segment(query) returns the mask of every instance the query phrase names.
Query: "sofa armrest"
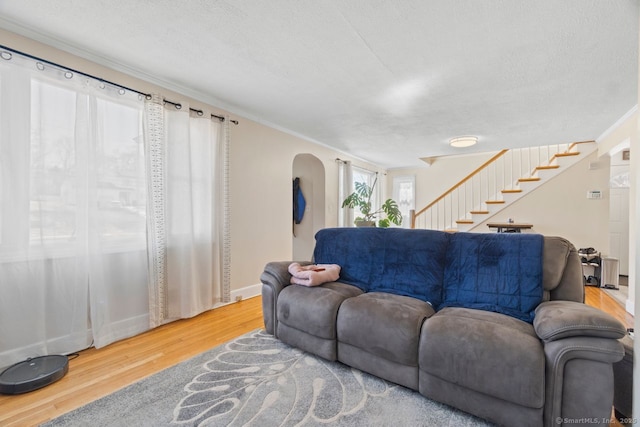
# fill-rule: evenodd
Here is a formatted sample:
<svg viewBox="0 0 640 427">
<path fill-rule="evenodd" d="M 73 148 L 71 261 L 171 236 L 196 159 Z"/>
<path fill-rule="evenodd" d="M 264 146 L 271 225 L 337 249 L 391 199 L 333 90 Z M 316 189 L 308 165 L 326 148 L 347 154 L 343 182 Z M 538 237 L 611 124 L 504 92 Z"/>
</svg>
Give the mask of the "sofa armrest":
<svg viewBox="0 0 640 427">
<path fill-rule="evenodd" d="M 568 301 L 548 301 L 540 304 L 536 309 L 533 325 L 537 335 L 545 342 L 549 342 L 571 337 L 595 337 L 617 339 L 623 338 L 626 334 L 626 329 L 617 319 L 599 309 L 578 302 Z"/>
<path fill-rule="evenodd" d="M 271 262 L 267 263 L 260 278 L 262 285 L 262 300 L 263 316 L 266 332 L 275 335 L 277 331 L 277 325 L 276 306 L 279 293 L 290 284 L 291 275 L 288 270 L 289 265 L 295 261 L 280 261 L 276 262 Z M 303 265 L 308 265 L 313 263 L 306 261 L 296 261 Z"/>
<path fill-rule="evenodd" d="M 608 427 L 614 393 L 613 364 L 624 357 L 624 349 L 620 340 L 597 337 L 576 336 L 543 343 L 546 362 L 545 373 L 545 397 L 544 426 L 576 425 L 580 419 L 601 420 L 593 424 Z"/>
<path fill-rule="evenodd" d="M 620 339 L 626 335 L 626 330 L 622 324 L 610 315 L 600 310 L 582 303 L 569 301 L 547 301 L 537 307 L 533 326 L 542 343 L 546 361 L 546 382 L 544 419 L 544 425 L 569 425 L 581 419 L 604 420 L 595 425 L 609 426 L 605 421 L 610 418 L 613 395 L 613 373 L 612 364 L 622 359 L 624 352 Z"/>
</svg>

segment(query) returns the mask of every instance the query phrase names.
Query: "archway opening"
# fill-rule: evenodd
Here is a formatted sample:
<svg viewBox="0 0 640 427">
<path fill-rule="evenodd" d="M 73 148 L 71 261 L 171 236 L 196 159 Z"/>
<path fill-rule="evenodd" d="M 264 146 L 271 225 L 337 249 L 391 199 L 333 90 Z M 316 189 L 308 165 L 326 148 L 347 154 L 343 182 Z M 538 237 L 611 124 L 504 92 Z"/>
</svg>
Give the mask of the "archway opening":
<svg viewBox="0 0 640 427">
<path fill-rule="evenodd" d="M 292 169 L 292 182 L 295 178 L 299 178 L 299 186 L 305 201 L 304 211 L 300 223 L 293 221 L 292 252 L 293 260 L 311 260 L 315 243 L 314 237 L 316 232 L 325 226 L 325 169 L 323 164 L 318 158 L 311 154 L 305 153 L 300 153 L 294 159 Z"/>
</svg>

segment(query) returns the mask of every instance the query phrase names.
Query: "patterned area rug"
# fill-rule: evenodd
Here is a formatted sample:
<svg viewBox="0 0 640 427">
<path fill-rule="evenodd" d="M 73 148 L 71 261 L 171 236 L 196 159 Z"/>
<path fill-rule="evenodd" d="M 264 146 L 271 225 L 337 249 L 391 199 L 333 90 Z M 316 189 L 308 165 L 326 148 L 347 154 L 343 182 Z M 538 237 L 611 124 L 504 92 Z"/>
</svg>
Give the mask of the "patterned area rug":
<svg viewBox="0 0 640 427">
<path fill-rule="evenodd" d="M 283 426 L 487 426 L 491 424 L 445 405 L 426 399 L 418 393 L 340 364 L 327 361 L 286 345 L 262 331 L 254 331 L 73 411 L 49 422 L 45 426 L 252 426 L 260 427 Z"/>
</svg>

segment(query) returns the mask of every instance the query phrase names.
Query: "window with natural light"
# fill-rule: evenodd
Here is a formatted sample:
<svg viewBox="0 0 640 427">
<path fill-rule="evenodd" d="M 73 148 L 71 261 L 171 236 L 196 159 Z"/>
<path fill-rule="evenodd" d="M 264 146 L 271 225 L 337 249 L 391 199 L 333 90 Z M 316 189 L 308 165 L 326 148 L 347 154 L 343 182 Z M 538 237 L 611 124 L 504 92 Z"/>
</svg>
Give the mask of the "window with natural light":
<svg viewBox="0 0 640 427">
<path fill-rule="evenodd" d="M 355 184 L 359 182 L 360 183 L 365 183 L 369 186 L 372 187 L 376 181 L 378 173 L 354 166 L 352 168 L 352 175 L 351 192 L 355 190 Z M 375 188 L 373 190 L 372 199 L 371 197 L 372 206 L 378 206 L 379 192 L 379 184 L 375 184 Z M 359 216 L 362 214 L 359 210 L 353 213 L 351 220 L 351 226 L 353 223 L 354 218 Z"/>
<path fill-rule="evenodd" d="M 145 243 L 145 197 L 144 152 L 141 133 L 141 109 L 99 98 L 87 104 L 88 111 L 86 115 L 88 121 L 96 121 L 94 130 L 90 131 L 81 124 L 76 123 L 77 95 L 76 91 L 33 79 L 31 87 L 31 115 L 29 229 L 30 244 L 39 245 L 70 242 L 77 238 L 78 226 L 84 221 L 93 221 L 102 238 L 112 243 Z M 79 208 L 79 202 L 95 206 L 95 215 L 83 219 L 83 209 Z M 86 139 L 77 135 L 85 131 L 90 132 Z"/>
</svg>

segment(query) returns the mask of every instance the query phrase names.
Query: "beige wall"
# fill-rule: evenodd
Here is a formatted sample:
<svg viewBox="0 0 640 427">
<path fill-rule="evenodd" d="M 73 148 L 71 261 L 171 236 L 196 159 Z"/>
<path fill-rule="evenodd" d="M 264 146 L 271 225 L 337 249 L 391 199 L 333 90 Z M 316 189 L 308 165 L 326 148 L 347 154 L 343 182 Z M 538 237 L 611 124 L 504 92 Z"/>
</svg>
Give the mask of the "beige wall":
<svg viewBox="0 0 640 427">
<path fill-rule="evenodd" d="M 236 289 L 259 283 L 259 277 L 265 264 L 270 261 L 292 259 L 292 166 L 297 155 L 303 153 L 312 154 L 323 163 L 325 175 L 325 227 L 337 226 L 338 193 L 338 165 L 334 159 L 351 160 L 354 165 L 383 172 L 373 166 L 356 160 L 336 151 L 251 121 L 247 119 L 241 119 L 241 125 L 233 127 L 231 135 L 231 191 L 232 287 Z"/>
</svg>

